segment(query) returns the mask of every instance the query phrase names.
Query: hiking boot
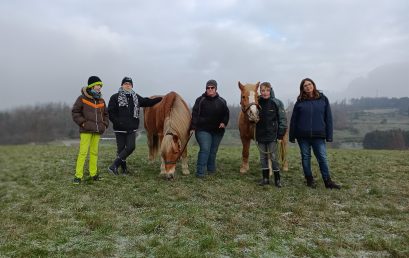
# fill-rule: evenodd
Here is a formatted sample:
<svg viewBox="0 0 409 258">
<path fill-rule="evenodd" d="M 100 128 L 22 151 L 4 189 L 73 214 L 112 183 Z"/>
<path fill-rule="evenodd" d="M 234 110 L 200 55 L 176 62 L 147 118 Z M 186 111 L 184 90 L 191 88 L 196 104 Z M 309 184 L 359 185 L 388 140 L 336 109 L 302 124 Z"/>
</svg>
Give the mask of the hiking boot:
<svg viewBox="0 0 409 258">
<path fill-rule="evenodd" d="M 97 174 L 98 175 L 93 176 L 92 179 L 94 181 L 101 181 L 104 179 L 101 177 Z"/>
<path fill-rule="evenodd" d="M 281 182 L 280 171 L 274 171 L 274 175 L 275 185 L 276 187 L 280 188 L 282 187 Z"/>
<path fill-rule="evenodd" d="M 78 185 L 81 183 L 81 179 L 76 177 L 74 177 L 73 182 L 72 180 L 73 184 Z"/>
<path fill-rule="evenodd" d="M 305 177 L 306 179 L 306 183 L 308 187 L 315 189 L 316 187 L 316 183 L 313 177 L 314 176 L 307 176 Z"/>
<path fill-rule="evenodd" d="M 262 179 L 259 183 L 260 186 L 268 185 L 270 184 L 269 179 L 269 169 L 262 169 L 262 174 L 263 178 Z"/>
<path fill-rule="evenodd" d="M 327 178 L 329 179 L 324 179 L 324 183 L 326 188 L 329 189 L 339 189 L 342 187 L 340 186 L 331 180 L 331 178 Z"/>
</svg>

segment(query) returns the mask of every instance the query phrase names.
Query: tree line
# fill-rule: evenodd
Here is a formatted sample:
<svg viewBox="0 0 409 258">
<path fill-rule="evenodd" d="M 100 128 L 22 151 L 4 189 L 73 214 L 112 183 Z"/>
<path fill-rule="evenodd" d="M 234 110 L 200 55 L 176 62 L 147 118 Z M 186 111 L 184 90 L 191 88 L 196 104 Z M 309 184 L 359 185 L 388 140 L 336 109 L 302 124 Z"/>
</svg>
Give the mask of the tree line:
<svg viewBox="0 0 409 258">
<path fill-rule="evenodd" d="M 43 143 L 56 140 L 71 139 L 79 138 L 78 127 L 72 120 L 71 115 L 71 105 L 63 103 L 48 103 L 16 108 L 12 110 L 0 112 L 0 144 L 10 144 Z M 401 114 L 409 115 L 409 98 L 404 98 L 367 98 L 353 99 L 348 103 L 345 101 L 338 102 L 331 104 L 333 117 L 334 129 L 339 130 L 349 130 L 351 126 L 349 120 L 349 114 L 353 111 L 374 108 L 397 108 Z M 394 132 L 386 132 L 387 136 L 378 136 L 384 132 L 379 131 L 371 132 L 365 138 L 364 148 L 390 148 L 401 149 L 409 143 L 406 132 L 396 132 L 392 130 Z M 230 115 L 230 120 L 227 129 L 238 129 L 238 116 L 242 108 L 238 105 L 229 105 Z M 287 111 L 288 123 L 290 119 L 293 103 L 289 103 L 286 107 Z M 390 137 L 398 139 L 406 139 L 404 144 L 398 140 L 386 143 Z M 110 126 L 105 135 L 113 137 L 112 125 Z M 141 118 L 140 129 L 143 129 L 143 112 L 141 112 Z M 382 146 L 380 142 L 384 142 Z"/>
<path fill-rule="evenodd" d="M 78 126 L 72 121 L 71 112 L 72 106 L 64 103 L 49 103 L 32 106 L 21 107 L 8 111 L 4 111 L 0 112 L 0 139 L 0 144 L 16 144 L 39 143 L 44 143 L 56 140 L 75 139 L 79 137 Z M 230 112 L 230 121 L 227 128 L 233 129 L 237 129 L 237 118 L 241 108 L 237 105 L 235 106 L 229 106 Z M 114 134 L 111 124 L 105 134 L 112 137 Z M 143 112 L 141 112 L 140 123 L 140 129 L 143 129 Z"/>
<path fill-rule="evenodd" d="M 395 98 L 391 98 L 381 97 L 377 98 L 369 97 L 362 97 L 360 98 L 354 98 L 350 100 L 350 106 L 354 108 L 360 109 L 383 108 L 394 108 L 398 110 L 402 114 L 409 116 L 409 97 Z"/>
<path fill-rule="evenodd" d="M 382 131 L 376 130 L 366 134 L 363 140 L 363 147 L 366 149 L 383 149 L 400 150 L 404 150 L 409 148 L 409 131 L 404 131 L 400 129 L 392 129 L 394 130 Z"/>
</svg>

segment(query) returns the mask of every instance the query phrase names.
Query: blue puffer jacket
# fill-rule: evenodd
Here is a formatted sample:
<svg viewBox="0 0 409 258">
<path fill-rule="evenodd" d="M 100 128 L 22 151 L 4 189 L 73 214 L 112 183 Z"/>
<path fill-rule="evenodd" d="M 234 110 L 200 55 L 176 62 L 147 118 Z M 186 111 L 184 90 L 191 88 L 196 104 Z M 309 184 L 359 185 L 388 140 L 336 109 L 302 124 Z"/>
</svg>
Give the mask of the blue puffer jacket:
<svg viewBox="0 0 409 258">
<path fill-rule="evenodd" d="M 290 124 L 289 138 L 290 142 L 295 142 L 295 139 L 304 138 L 324 138 L 328 142 L 333 142 L 333 126 L 331 110 L 329 102 L 326 96 L 321 93 L 319 99 L 303 100 L 298 100 L 295 105 L 293 111 Z"/>
</svg>

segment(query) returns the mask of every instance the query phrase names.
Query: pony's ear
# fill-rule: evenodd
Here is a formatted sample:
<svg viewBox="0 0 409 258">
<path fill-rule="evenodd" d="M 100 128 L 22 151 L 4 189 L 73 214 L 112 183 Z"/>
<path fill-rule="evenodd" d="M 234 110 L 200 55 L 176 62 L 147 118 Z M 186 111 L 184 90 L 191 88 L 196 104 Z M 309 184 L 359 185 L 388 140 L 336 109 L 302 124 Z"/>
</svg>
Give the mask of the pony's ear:
<svg viewBox="0 0 409 258">
<path fill-rule="evenodd" d="M 259 80 L 256 84 L 256 91 L 258 91 L 260 84 Z"/>
<path fill-rule="evenodd" d="M 241 85 L 243 84 L 239 81 L 238 80 L 238 85 L 241 91 L 242 89 L 243 91 L 244 85 Z"/>
</svg>

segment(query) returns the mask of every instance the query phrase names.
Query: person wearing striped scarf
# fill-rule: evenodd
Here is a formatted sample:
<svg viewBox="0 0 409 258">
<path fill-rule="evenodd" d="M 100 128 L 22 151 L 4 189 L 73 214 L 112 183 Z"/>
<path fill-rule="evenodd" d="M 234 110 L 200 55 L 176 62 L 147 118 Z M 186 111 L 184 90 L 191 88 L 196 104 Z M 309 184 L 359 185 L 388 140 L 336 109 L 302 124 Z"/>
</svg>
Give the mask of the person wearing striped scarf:
<svg viewBox="0 0 409 258">
<path fill-rule="evenodd" d="M 126 162 L 126 158 L 133 152 L 135 148 L 136 132 L 139 126 L 139 121 L 140 107 L 149 107 L 154 105 L 161 101 L 162 97 L 152 98 L 146 98 L 142 97 L 133 90 L 133 80 L 129 77 L 124 77 L 121 83 L 121 87 L 119 88 L 118 92 L 112 95 L 109 102 L 108 107 L 109 118 L 113 124 L 113 128 L 115 133 L 117 146 L 117 157 L 109 167 L 108 171 L 114 175 L 119 175 L 118 168 L 121 167 L 123 175 L 127 175 L 128 171 Z"/>
</svg>

